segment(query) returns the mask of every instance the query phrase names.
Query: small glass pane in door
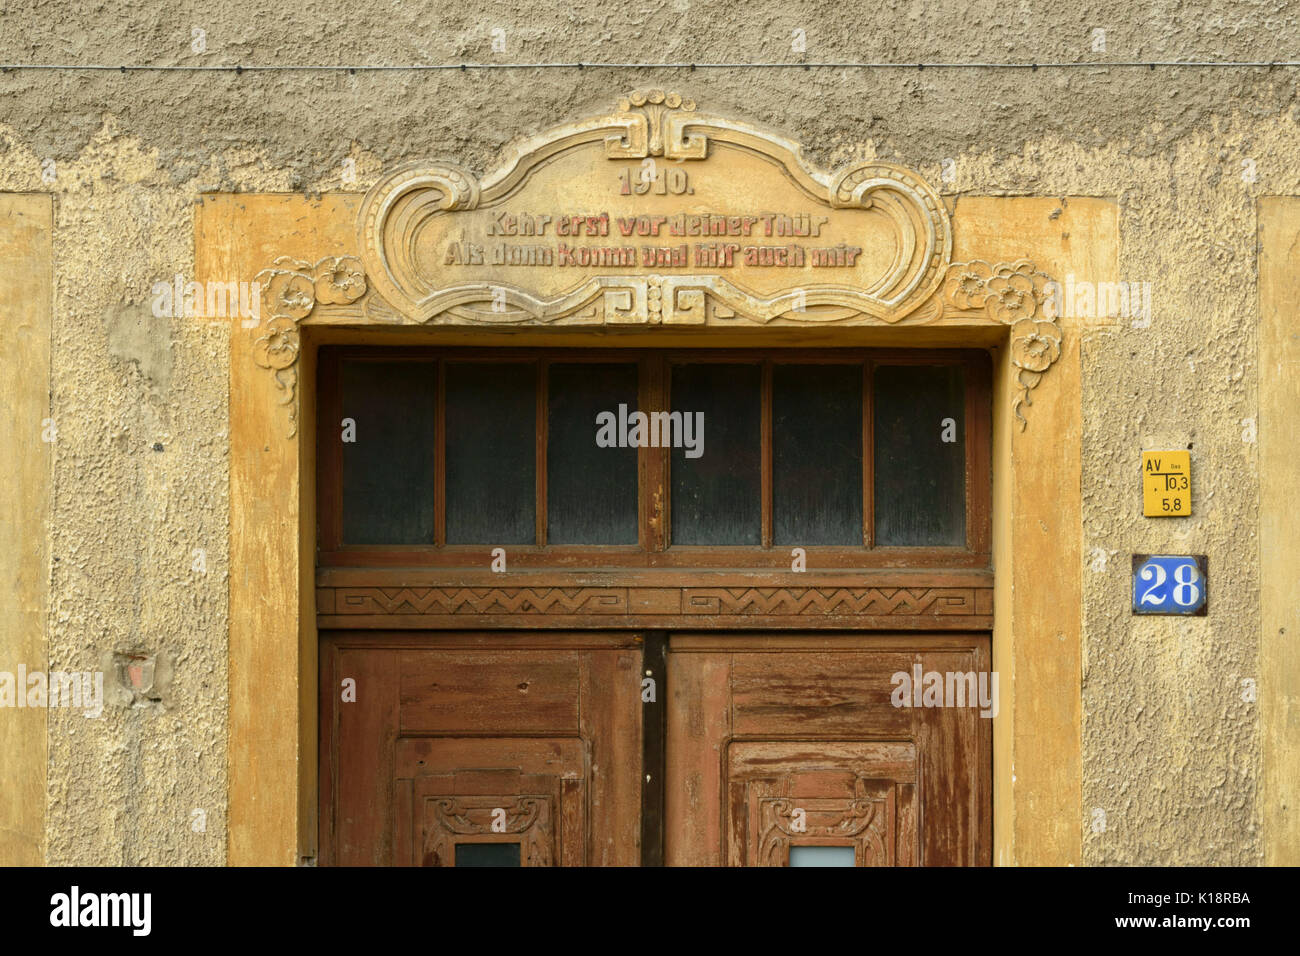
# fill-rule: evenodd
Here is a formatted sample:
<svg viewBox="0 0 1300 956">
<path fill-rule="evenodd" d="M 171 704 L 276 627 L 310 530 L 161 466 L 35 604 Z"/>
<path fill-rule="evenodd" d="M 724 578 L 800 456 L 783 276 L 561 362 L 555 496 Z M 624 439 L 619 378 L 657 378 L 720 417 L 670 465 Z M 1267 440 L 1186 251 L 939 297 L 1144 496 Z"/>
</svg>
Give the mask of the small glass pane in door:
<svg viewBox="0 0 1300 956">
<path fill-rule="evenodd" d="M 455 867 L 521 867 L 521 845 L 517 843 L 460 843 L 455 846 Z"/>
<path fill-rule="evenodd" d="M 603 412 L 617 419 L 621 411 L 637 411 L 638 366 L 631 364 L 572 363 L 551 365 L 549 372 L 547 475 L 547 539 L 549 544 L 594 545 L 637 545 L 638 536 L 638 467 L 636 447 L 601 447 L 598 443 L 598 418 Z"/>
<path fill-rule="evenodd" d="M 435 372 L 430 361 L 343 361 L 341 369 L 342 415 L 341 429 L 321 439 L 342 442 L 342 538 L 345 545 L 428 545 L 433 543 L 435 506 L 434 489 Z"/>
<path fill-rule="evenodd" d="M 862 370 L 860 365 L 798 365 L 777 365 L 773 370 L 773 422 L 774 542 L 778 545 L 862 545 Z"/>
<path fill-rule="evenodd" d="M 789 853 L 789 867 L 855 867 L 855 848 L 851 846 L 791 846 Z"/>
</svg>

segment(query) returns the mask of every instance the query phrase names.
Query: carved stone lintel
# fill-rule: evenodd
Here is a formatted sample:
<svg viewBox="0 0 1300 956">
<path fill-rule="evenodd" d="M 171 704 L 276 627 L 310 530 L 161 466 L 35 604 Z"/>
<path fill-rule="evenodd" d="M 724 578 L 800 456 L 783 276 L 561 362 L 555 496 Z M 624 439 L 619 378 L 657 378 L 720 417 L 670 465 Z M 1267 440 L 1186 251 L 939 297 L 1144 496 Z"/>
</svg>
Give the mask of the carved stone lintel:
<svg viewBox="0 0 1300 956">
<path fill-rule="evenodd" d="M 1051 306 L 1053 281 L 1028 260 L 993 264 L 980 260 L 951 264 L 952 226 L 937 193 L 915 172 L 892 164 L 865 161 L 831 174 L 806 164 L 797 143 L 745 123 L 699 113 L 691 99 L 651 89 L 631 93 L 619 101 L 617 112 L 557 128 L 521 143 L 499 169 L 480 179 L 452 163 L 419 163 L 394 171 L 367 194 L 359 218 L 360 257 L 330 257 L 311 263 L 282 256 L 259 275 L 268 319 L 253 347 L 254 361 L 271 372 L 293 436 L 297 430 L 299 327 L 305 319 L 368 324 L 430 324 L 496 326 L 729 326 L 932 323 L 948 318 L 973 318 L 1008 326 L 1017 389 L 1012 408 L 1023 431 L 1032 392 L 1060 356 L 1063 333 Z M 841 255 L 846 244 L 816 249 L 814 219 L 855 243 L 853 254 L 879 263 L 863 272 L 834 259 L 831 268 L 792 268 L 794 260 L 738 270 L 731 262 L 702 265 L 694 251 L 664 264 L 675 271 L 645 269 L 644 255 L 675 252 L 668 238 L 637 238 L 621 230 L 638 217 L 636 203 L 600 224 L 607 238 L 583 250 L 612 257 L 598 265 L 567 268 L 542 261 L 492 267 L 479 244 L 460 239 L 460 222 L 479 239 L 499 232 L 502 216 L 570 212 L 618 197 L 616 171 L 628 160 L 657 163 L 678 172 L 679 200 L 690 194 L 685 171 L 721 163 L 713 180 L 726 182 L 733 163 L 789 198 L 804 238 L 742 239 L 718 254 L 732 257 L 745 241 L 786 256 Z M 557 223 L 545 240 L 516 245 L 543 261 L 559 247 Z M 577 182 L 548 170 L 577 156 Z M 747 193 L 715 192 L 723 203 L 747 202 Z M 662 208 L 666 211 L 697 210 L 699 197 Z M 743 220 L 740 209 L 726 207 L 713 218 Z"/>
<path fill-rule="evenodd" d="M 416 164 L 396 171 L 369 191 L 359 216 L 359 244 L 373 290 L 408 321 L 497 325 L 705 324 L 711 316 L 755 324 L 841 322 L 856 317 L 893 324 L 918 309 L 937 289 L 951 255 L 951 226 L 939 196 L 922 177 L 904 167 L 872 160 L 830 173 L 807 164 L 797 143 L 748 123 L 698 112 L 693 102 L 676 93 L 653 90 L 630 92 L 611 114 L 561 126 L 524 141 L 497 169 L 481 178 L 447 162 Z M 665 222 L 679 215 L 751 222 L 718 233 L 670 229 Z M 597 229 L 564 230 L 568 219 L 599 218 L 606 216 Z M 781 261 L 743 261 L 745 246 L 778 257 Z M 678 274 L 656 275 L 661 254 Z M 628 228 L 637 219 L 660 220 L 655 226 Z M 777 229 L 762 216 L 791 219 Z"/>
</svg>

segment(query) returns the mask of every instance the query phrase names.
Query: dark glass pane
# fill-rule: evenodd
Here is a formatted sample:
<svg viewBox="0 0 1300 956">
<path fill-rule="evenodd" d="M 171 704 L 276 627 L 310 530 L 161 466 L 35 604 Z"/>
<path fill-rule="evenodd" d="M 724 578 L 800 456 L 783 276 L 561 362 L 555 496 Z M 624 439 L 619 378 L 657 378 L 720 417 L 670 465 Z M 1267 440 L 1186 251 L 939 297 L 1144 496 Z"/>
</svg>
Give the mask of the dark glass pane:
<svg viewBox="0 0 1300 956">
<path fill-rule="evenodd" d="M 342 538 L 345 545 L 432 544 L 434 530 L 435 376 L 432 362 L 343 360 L 340 372 L 343 418 L 355 421 L 355 431 L 350 437 L 340 423 L 324 423 L 323 441 L 355 437 L 355 441 L 342 441 Z"/>
<path fill-rule="evenodd" d="M 533 364 L 464 363 L 447 365 L 445 390 L 446 520 L 447 544 L 535 544 L 536 368 Z"/>
<path fill-rule="evenodd" d="M 746 365 L 694 364 L 675 367 L 672 372 L 671 393 L 673 411 L 692 415 L 690 433 L 695 450 L 675 446 L 671 453 L 671 493 L 672 543 L 682 545 L 761 545 L 761 379 L 759 366 Z M 701 413 L 704 429 L 699 427 Z"/>
<path fill-rule="evenodd" d="M 549 370 L 547 478 L 547 541 L 553 544 L 634 545 L 638 542 L 637 509 L 638 473 L 636 446 L 618 448 L 620 411 L 624 416 L 637 410 L 637 366 L 632 364 L 579 364 L 552 365 Z M 612 439 L 616 447 L 602 447 L 597 444 L 598 434 L 602 441 Z M 601 430 L 610 418 L 614 424 Z"/>
<path fill-rule="evenodd" d="M 874 493 L 875 537 L 876 545 L 965 545 L 965 494 L 964 369 L 953 366 L 882 366 L 874 371 Z M 946 429 L 944 419 L 954 420 Z"/>
<path fill-rule="evenodd" d="M 773 539 L 777 545 L 862 545 L 862 367 L 857 365 L 786 365 L 773 368 Z"/>
<path fill-rule="evenodd" d="M 458 843 L 455 847 L 455 867 L 521 867 L 521 845 L 517 843 Z"/>
</svg>

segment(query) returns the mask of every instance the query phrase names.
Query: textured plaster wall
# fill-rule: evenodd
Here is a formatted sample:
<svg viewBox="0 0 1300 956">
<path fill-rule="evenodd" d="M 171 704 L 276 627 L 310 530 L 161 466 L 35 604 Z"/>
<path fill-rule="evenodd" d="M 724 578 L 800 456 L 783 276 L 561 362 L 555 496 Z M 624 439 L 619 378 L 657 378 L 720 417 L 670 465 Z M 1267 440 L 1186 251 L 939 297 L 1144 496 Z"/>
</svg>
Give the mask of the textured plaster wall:
<svg viewBox="0 0 1300 956">
<path fill-rule="evenodd" d="M 55 194 L 52 414 L 57 423 L 51 522 L 49 669 L 91 669 L 113 651 L 161 653 L 174 672 L 161 702 L 111 708 L 100 723 L 63 711 L 50 712 L 46 859 L 52 863 L 221 863 L 225 858 L 227 557 L 227 334 L 224 325 L 150 315 L 151 284 L 193 267 L 193 203 L 203 191 L 322 191 L 344 189 L 342 159 L 356 160 L 358 192 L 401 161 L 441 155 L 482 170 L 511 138 L 610 107 L 623 90 L 659 86 L 687 92 L 706 109 L 765 123 L 807 143 L 813 160 L 831 164 L 874 156 L 913 165 L 947 193 L 1116 197 L 1121 209 L 1120 279 L 1153 283 L 1151 327 L 1120 323 L 1088 332 L 1084 342 L 1084 645 L 1083 802 L 1078 819 L 1087 863 L 1254 863 L 1262 859 L 1259 724 L 1240 682 L 1258 676 L 1257 446 L 1242 438 L 1256 412 L 1256 198 L 1300 192 L 1300 113 L 1295 70 L 1123 69 L 1104 65 L 1119 60 L 1284 59 L 1300 54 L 1300 18 L 1281 3 L 888 2 L 878 5 L 752 0 L 743 4 L 651 0 L 640 4 L 300 3 L 278 9 L 229 0 L 216 4 L 33 4 L 0 11 L 0 62 L 208 65 L 607 61 L 1092 61 L 1098 66 L 1067 71 L 791 69 L 578 69 L 357 73 L 0 72 L 0 190 Z M 1209 554 L 1212 610 L 1206 619 L 1133 619 L 1128 612 L 1129 554 L 1167 550 Z M 1142 519 L 1135 467 L 1141 447 L 1193 447 L 1194 517 L 1169 523 Z M 206 30 L 206 54 L 190 51 L 194 27 Z M 492 29 L 505 30 L 506 53 L 491 52 Z M 807 53 L 791 52 L 794 30 L 806 31 Z M 192 830 L 193 810 L 206 811 L 206 833 Z M 1106 30 L 1106 51 L 1094 51 L 1094 27 Z M 1253 160 L 1256 182 L 1243 182 L 1243 160 Z M 193 570 L 196 548 L 205 552 L 206 574 Z"/>
</svg>

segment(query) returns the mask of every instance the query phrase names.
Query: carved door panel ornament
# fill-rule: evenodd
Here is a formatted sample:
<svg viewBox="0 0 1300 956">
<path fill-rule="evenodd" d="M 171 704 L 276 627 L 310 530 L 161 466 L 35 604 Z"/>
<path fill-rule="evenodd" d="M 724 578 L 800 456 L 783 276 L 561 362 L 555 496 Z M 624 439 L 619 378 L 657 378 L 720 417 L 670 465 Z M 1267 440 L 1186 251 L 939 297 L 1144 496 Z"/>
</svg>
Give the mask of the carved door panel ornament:
<svg viewBox="0 0 1300 956">
<path fill-rule="evenodd" d="M 898 706 L 894 676 L 910 669 L 976 674 L 989 670 L 988 635 L 807 635 L 679 634 L 663 638 L 653 654 L 644 634 L 581 632 L 554 634 L 467 632 L 360 635 L 328 632 L 321 647 L 320 860 L 322 865 L 466 866 L 694 865 L 787 866 L 797 848 L 850 848 L 855 866 L 986 865 L 991 862 L 992 723 L 962 700 L 951 706 Z M 355 680 L 356 699 L 344 701 L 336 691 L 344 674 Z"/>
<path fill-rule="evenodd" d="M 360 208 L 356 256 L 323 257 L 314 263 L 282 257 L 258 275 L 269 320 L 255 330 L 254 360 L 272 372 L 295 430 L 300 324 L 528 327 L 734 327 L 929 324 L 951 319 L 1008 327 L 1017 378 L 1016 414 L 1024 427 L 1020 407 L 1060 354 L 1062 330 L 1055 320 L 1056 286 L 1031 261 L 952 263 L 952 223 L 937 192 L 918 173 L 898 165 L 868 160 L 828 172 L 806 162 L 797 143 L 755 125 L 698 111 L 693 100 L 652 89 L 624 96 L 613 113 L 558 127 L 518 143 L 495 169 L 480 177 L 452 162 L 420 162 L 396 170 L 372 187 Z"/>
<path fill-rule="evenodd" d="M 731 744 L 729 757 L 730 825 L 727 832 L 733 840 L 728 855 L 731 865 L 788 866 L 791 846 L 852 846 L 857 866 L 914 866 L 919 860 L 916 797 L 919 762 L 914 743 L 820 743 L 746 742 Z"/>
<path fill-rule="evenodd" d="M 420 845 L 418 860 L 424 866 L 455 866 L 456 846 L 462 844 L 501 843 L 520 845 L 520 866 L 554 866 L 556 857 L 553 798 L 551 794 L 508 795 L 501 794 L 468 797 L 424 795 L 419 822 Z"/>
</svg>

